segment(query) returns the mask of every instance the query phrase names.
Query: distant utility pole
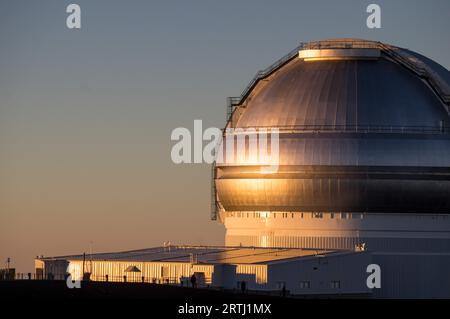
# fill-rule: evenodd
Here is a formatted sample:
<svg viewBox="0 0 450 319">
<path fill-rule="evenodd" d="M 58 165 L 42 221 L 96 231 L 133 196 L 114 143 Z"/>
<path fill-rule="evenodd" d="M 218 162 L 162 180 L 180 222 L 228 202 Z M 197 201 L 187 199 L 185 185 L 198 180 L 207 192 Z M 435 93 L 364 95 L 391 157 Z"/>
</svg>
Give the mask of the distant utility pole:
<svg viewBox="0 0 450 319">
<path fill-rule="evenodd" d="M 85 262 L 86 256 L 85 252 L 83 252 L 83 256 L 82 269 L 82 277 L 84 281 L 85 267 Z"/>
<path fill-rule="evenodd" d="M 90 256 L 89 271 L 90 273 L 94 272 L 92 271 L 93 251 L 92 247 L 93 245 L 93 241 L 91 240 L 89 244 L 90 244 Z"/>
</svg>

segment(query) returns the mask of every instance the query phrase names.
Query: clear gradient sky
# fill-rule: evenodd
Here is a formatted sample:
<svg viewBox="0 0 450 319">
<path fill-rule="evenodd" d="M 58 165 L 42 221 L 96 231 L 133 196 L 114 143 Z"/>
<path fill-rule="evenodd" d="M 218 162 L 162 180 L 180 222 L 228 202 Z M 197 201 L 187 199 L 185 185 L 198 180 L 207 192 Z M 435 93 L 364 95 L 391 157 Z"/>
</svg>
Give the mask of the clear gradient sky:
<svg viewBox="0 0 450 319">
<path fill-rule="evenodd" d="M 223 244 L 224 231 L 220 224 L 209 220 L 210 206 L 210 168 L 206 165 L 174 165 L 170 158 L 172 129 L 182 126 L 192 129 L 194 119 L 202 119 L 205 126 L 224 127 L 226 96 L 237 96 L 258 70 L 264 68 L 304 41 L 338 37 L 354 37 L 379 40 L 418 51 L 450 69 L 450 1 L 357 1 L 229 1 L 160 1 L 44 0 L 40 1 L 0 0 L 0 268 L 8 256 L 19 272 L 33 271 L 33 257 L 43 254 L 47 256 L 86 252 L 111 251 L 143 248 L 158 245 L 164 242 L 198 244 Z M 67 30 L 65 7 L 71 3 L 80 4 L 82 11 L 82 30 Z M 378 3 L 382 9 L 382 29 L 367 29 L 365 8 L 371 3 Z"/>
</svg>

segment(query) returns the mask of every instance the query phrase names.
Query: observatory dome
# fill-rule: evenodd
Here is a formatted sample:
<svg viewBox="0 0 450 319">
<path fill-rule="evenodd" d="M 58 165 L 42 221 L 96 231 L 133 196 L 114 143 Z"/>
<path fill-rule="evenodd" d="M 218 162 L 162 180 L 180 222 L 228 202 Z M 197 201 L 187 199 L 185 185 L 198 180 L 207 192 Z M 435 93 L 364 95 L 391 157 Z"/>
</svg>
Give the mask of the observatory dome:
<svg viewBox="0 0 450 319">
<path fill-rule="evenodd" d="M 230 99 L 230 114 L 226 128 L 279 128 L 279 168 L 276 173 L 266 174 L 256 166 L 243 160 L 229 164 L 217 164 L 214 170 L 214 216 L 225 211 L 330 212 L 416 213 L 450 213 L 450 119 L 449 115 L 450 95 L 450 72 L 435 62 L 415 52 L 378 42 L 352 39 L 336 39 L 303 44 L 290 54 L 257 75 L 240 97 Z"/>
</svg>

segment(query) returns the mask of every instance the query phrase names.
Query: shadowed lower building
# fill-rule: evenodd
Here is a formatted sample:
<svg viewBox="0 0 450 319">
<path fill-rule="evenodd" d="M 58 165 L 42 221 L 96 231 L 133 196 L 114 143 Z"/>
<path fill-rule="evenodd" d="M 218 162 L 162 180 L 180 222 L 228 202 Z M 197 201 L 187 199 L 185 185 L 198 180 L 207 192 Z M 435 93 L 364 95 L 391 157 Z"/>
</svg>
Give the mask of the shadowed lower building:
<svg viewBox="0 0 450 319">
<path fill-rule="evenodd" d="M 366 265 L 371 263 L 372 256 L 369 252 L 359 251 L 335 251 L 329 250 L 241 247 L 193 246 L 165 246 L 131 251 L 40 258 L 35 261 L 36 270 L 43 278 L 60 279 L 65 278 L 66 271 L 70 273 L 73 280 L 79 280 L 86 279 L 97 281 L 167 284 L 187 287 L 192 285 L 190 279 L 193 274 L 196 278 L 196 286 L 200 288 L 206 287 L 241 290 L 243 282 L 246 290 L 280 294 L 285 286 L 290 295 L 318 295 L 327 296 L 336 295 L 356 297 L 368 297 L 373 294 L 366 284 Z"/>
</svg>

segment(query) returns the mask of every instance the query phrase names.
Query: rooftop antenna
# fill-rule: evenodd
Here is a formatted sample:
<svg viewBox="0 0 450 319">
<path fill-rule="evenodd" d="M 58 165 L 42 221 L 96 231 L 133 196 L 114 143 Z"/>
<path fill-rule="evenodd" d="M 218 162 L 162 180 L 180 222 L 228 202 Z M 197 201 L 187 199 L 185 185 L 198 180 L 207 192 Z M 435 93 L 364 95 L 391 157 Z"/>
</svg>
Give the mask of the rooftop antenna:
<svg viewBox="0 0 450 319">
<path fill-rule="evenodd" d="M 90 250 L 90 263 L 89 272 L 92 273 L 92 269 L 93 255 L 93 249 L 92 251 L 93 242 L 94 241 L 90 240 L 89 244 L 90 248 L 89 246 Z"/>
<path fill-rule="evenodd" d="M 169 251 L 170 251 L 171 242 L 169 241 L 164 241 L 163 244 L 163 248 L 164 252 Z"/>
<path fill-rule="evenodd" d="M 82 268 L 82 277 L 84 281 L 85 267 L 85 259 L 86 255 L 84 251 L 83 253 L 83 257 Z"/>
</svg>

